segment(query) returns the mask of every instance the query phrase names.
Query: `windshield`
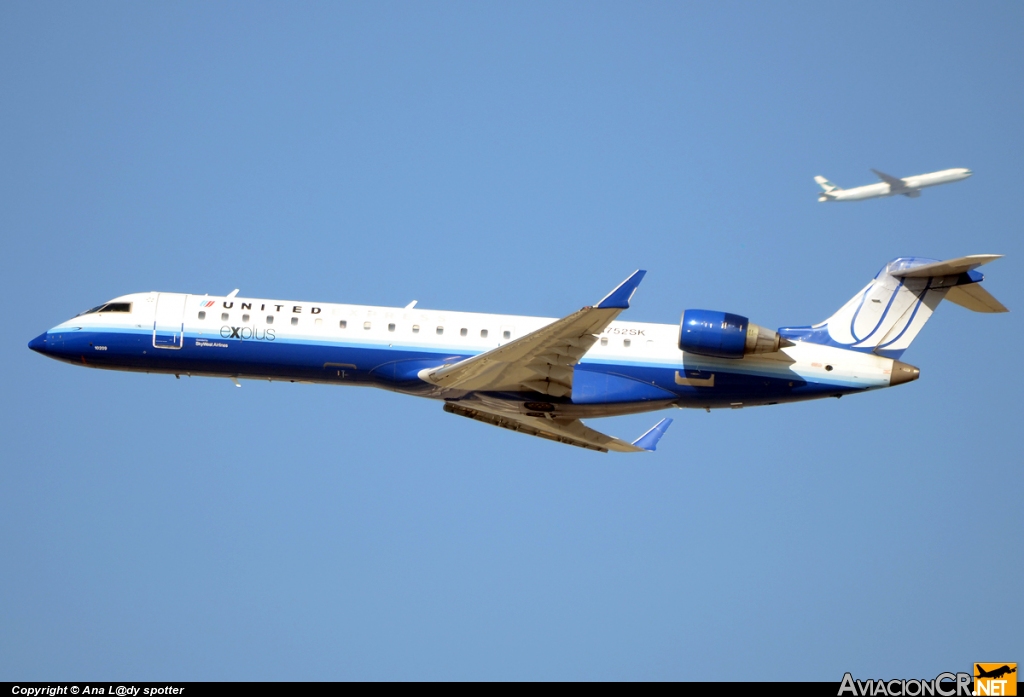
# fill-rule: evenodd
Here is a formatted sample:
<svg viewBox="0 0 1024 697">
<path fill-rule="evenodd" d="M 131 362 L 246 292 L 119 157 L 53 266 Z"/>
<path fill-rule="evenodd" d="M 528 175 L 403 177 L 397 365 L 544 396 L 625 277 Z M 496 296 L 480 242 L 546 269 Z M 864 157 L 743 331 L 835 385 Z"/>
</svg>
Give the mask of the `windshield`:
<svg viewBox="0 0 1024 697">
<path fill-rule="evenodd" d="M 110 302 L 90 309 L 83 312 L 76 316 L 80 316 L 95 313 L 131 313 L 132 302 Z"/>
</svg>

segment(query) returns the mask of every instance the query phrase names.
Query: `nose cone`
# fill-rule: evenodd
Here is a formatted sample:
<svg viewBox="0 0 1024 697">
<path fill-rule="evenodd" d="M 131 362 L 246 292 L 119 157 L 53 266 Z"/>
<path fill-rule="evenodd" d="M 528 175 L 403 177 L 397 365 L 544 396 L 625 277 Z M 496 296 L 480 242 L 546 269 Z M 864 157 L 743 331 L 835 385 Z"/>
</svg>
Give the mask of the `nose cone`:
<svg viewBox="0 0 1024 697">
<path fill-rule="evenodd" d="M 32 350 L 45 355 L 48 351 L 47 338 L 47 333 L 44 332 L 29 342 L 28 347 Z"/>
<path fill-rule="evenodd" d="M 913 366 L 894 359 L 891 372 L 890 381 L 890 386 L 894 386 L 919 379 L 920 370 Z"/>
</svg>

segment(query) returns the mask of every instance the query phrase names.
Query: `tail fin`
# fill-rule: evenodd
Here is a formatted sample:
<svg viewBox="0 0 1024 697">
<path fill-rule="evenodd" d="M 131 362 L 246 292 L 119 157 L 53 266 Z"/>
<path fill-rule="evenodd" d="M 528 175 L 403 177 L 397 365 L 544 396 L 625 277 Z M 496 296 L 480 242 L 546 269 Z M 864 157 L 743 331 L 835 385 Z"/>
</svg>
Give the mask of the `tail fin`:
<svg viewBox="0 0 1024 697">
<path fill-rule="evenodd" d="M 1006 312 L 1006 308 L 979 285 L 985 277 L 973 269 L 999 258 L 1001 255 L 975 255 L 944 261 L 916 258 L 897 258 L 885 266 L 867 286 L 824 322 L 810 327 L 789 327 L 779 329 L 780 336 L 792 340 L 824 344 L 897 358 L 908 348 L 943 298 L 972 310 L 982 312 Z"/>
<path fill-rule="evenodd" d="M 824 191 L 826 193 L 834 191 L 840 191 L 843 189 L 821 176 L 819 175 L 814 177 L 814 179 Z"/>
</svg>

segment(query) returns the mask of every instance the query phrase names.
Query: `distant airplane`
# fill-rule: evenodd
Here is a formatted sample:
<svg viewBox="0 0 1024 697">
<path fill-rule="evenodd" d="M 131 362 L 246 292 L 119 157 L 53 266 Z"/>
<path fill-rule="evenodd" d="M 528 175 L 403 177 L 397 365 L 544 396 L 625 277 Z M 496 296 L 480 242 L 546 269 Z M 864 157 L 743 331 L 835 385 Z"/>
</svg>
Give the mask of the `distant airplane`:
<svg viewBox="0 0 1024 697">
<path fill-rule="evenodd" d="M 955 168 L 902 178 L 895 177 L 874 169 L 871 170 L 881 179 L 881 183 L 846 189 L 841 188 L 819 175 L 813 178 L 825 190 L 818 197 L 818 202 L 850 201 L 899 195 L 915 198 L 919 196 L 922 188 L 960 181 L 969 177 L 974 173 L 968 168 Z"/>
<path fill-rule="evenodd" d="M 151 292 L 121 296 L 57 325 L 29 342 L 30 349 L 63 362 L 87 367 L 151 373 L 245 379 L 369 386 L 441 401 L 446 412 L 526 434 L 597 451 L 640 452 L 653 450 L 672 419 L 664 419 L 635 441 L 620 440 L 587 427 L 580 419 L 653 411 L 673 407 L 736 409 L 860 393 L 917 380 L 920 370 L 899 360 L 943 298 L 976 312 L 1006 312 L 1006 308 L 983 288 L 977 267 L 999 258 L 995 255 L 976 255 L 943 261 L 910 257 L 896 258 L 830 318 L 816 325 L 767 329 L 731 313 L 688 308 L 677 325 L 617 321 L 646 272 L 638 270 L 604 298 L 561 319 L 427 310 L 414 307 L 378 307 L 237 297 Z M 403 424 L 389 423 L 389 434 L 402 433 Z M 161 405 L 141 405 L 152 410 L 158 423 Z M 961 320 L 956 331 L 970 333 L 972 327 Z M 92 401 L 79 394 L 82 409 Z M 974 364 L 961 356 L 961 367 Z"/>
</svg>

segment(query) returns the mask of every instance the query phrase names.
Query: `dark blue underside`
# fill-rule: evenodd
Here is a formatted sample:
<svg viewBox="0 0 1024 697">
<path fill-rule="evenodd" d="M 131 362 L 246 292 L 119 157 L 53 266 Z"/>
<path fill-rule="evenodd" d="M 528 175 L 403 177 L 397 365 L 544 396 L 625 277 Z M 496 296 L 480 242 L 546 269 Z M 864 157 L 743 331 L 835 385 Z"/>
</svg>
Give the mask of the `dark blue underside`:
<svg viewBox="0 0 1024 697">
<path fill-rule="evenodd" d="M 45 346 L 36 338 L 30 347 L 54 358 L 91 367 L 195 375 L 237 376 L 278 380 L 306 381 L 373 386 L 405 393 L 444 398 L 456 395 L 442 394 L 416 376 L 420 370 L 468 358 L 470 354 L 445 354 L 418 349 L 242 340 L 185 336 L 182 349 L 154 348 L 152 333 L 86 332 L 47 333 Z M 861 392 L 864 388 L 804 381 L 796 372 L 780 376 L 762 376 L 714 370 L 714 387 L 698 387 L 677 384 L 677 378 L 705 379 L 712 374 L 680 365 L 672 367 L 591 363 L 580 363 L 575 369 L 572 400 L 544 397 L 545 401 L 581 404 L 615 404 L 670 401 L 688 407 L 771 404 Z M 537 392 L 504 395 L 512 399 L 537 400 Z"/>
</svg>

